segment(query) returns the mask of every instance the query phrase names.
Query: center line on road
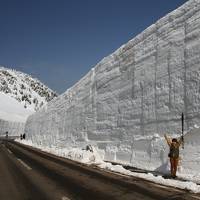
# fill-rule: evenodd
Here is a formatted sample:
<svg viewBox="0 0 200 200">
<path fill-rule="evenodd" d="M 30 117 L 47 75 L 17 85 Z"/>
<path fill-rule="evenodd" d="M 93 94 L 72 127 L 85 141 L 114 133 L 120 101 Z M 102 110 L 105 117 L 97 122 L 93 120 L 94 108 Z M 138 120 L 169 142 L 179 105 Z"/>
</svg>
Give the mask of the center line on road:
<svg viewBox="0 0 200 200">
<path fill-rule="evenodd" d="M 64 196 L 60 199 L 63 200 L 71 200 L 67 197 Z"/>
<path fill-rule="evenodd" d="M 17 159 L 26 169 L 31 170 L 32 168 L 28 166 L 25 162 L 20 159 Z"/>
<path fill-rule="evenodd" d="M 12 151 L 9 149 L 7 149 L 10 154 L 12 154 Z"/>
</svg>

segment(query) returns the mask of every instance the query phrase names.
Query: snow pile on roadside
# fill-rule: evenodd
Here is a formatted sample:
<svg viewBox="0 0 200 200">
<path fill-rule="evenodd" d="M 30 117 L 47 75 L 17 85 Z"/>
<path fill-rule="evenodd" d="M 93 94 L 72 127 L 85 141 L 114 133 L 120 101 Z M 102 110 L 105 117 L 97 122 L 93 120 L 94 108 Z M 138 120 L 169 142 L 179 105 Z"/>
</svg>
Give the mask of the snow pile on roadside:
<svg viewBox="0 0 200 200">
<path fill-rule="evenodd" d="M 149 173 L 148 174 L 142 173 L 131 172 L 131 171 L 125 169 L 123 166 L 119 165 L 112 165 L 111 163 L 105 162 L 103 160 L 95 148 L 89 145 L 84 149 L 73 148 L 71 149 L 66 148 L 50 147 L 45 147 L 41 145 L 39 145 L 33 144 L 31 140 L 22 140 L 16 139 L 17 142 L 30 146 L 34 147 L 46 152 L 51 153 L 58 156 L 68 158 L 82 163 L 89 164 L 94 164 L 100 168 L 108 170 L 126 175 L 131 176 L 142 178 L 156 183 L 168 186 L 170 186 L 191 191 L 195 193 L 200 193 L 200 185 L 197 184 L 191 181 L 185 181 L 185 182 L 177 180 L 165 179 L 161 176 L 154 176 L 153 174 Z"/>
<path fill-rule="evenodd" d="M 120 173 L 125 175 L 137 177 L 151 181 L 162 185 L 171 186 L 173 187 L 182 189 L 192 191 L 190 192 L 199 193 L 200 191 L 200 185 L 197 184 L 191 181 L 183 181 L 168 179 L 166 179 L 161 176 L 155 176 L 151 173 L 145 174 L 147 173 L 142 173 L 132 172 L 128 170 L 126 170 L 123 166 L 119 165 L 113 165 L 110 163 L 103 163 L 99 165 L 99 167 L 104 169 L 111 170 L 111 171 Z"/>
<path fill-rule="evenodd" d="M 84 149 L 74 148 L 59 148 L 55 146 L 50 147 L 46 147 L 41 145 L 35 144 L 30 140 L 24 140 L 16 139 L 15 141 L 26 145 L 34 147 L 43 151 L 46 152 L 62 157 L 68 158 L 72 160 L 87 164 L 100 164 L 104 163 L 104 162 L 98 153 L 95 148 L 89 145 Z"/>
</svg>

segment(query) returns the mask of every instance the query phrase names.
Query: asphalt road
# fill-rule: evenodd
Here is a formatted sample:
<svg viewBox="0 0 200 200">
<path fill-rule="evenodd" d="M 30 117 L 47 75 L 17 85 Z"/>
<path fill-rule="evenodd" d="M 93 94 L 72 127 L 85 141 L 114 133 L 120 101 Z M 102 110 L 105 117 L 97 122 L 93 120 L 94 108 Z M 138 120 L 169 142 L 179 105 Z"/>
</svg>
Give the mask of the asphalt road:
<svg viewBox="0 0 200 200">
<path fill-rule="evenodd" d="M 160 185 L 141 179 L 132 177 L 124 176 L 104 170 L 100 170 L 95 166 L 89 166 L 72 161 L 67 159 L 61 158 L 55 156 L 30 147 L 25 146 L 14 142 L 5 141 L 0 144 L 0 200 L 26 200 L 30 199 L 39 200 L 70 200 L 91 200 L 154 200 L 190 200 L 200 199 L 200 195 L 190 193 L 190 192 Z"/>
</svg>

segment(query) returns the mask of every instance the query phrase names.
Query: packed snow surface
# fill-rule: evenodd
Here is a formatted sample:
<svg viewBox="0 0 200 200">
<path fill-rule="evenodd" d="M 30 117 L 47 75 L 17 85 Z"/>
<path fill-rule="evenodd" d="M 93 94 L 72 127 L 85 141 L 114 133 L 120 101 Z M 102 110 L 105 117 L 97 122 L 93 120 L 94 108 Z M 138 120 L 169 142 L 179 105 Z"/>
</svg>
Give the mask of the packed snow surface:
<svg viewBox="0 0 200 200">
<path fill-rule="evenodd" d="M 200 4 L 200 0 L 190 0 L 182 6 L 164 17 L 110 55 L 101 61 L 93 68 L 78 82 L 63 94 L 54 99 L 39 111 L 32 115 L 27 120 L 25 129 L 28 139 L 34 144 L 49 148 L 54 146 L 60 149 L 71 148 L 83 148 L 89 144 L 96 147 L 98 152 L 104 160 L 127 164 L 135 167 L 168 173 L 168 147 L 163 136 L 166 132 L 170 137 L 180 137 L 181 133 L 181 113 L 184 112 L 185 116 L 185 142 L 184 149 L 181 149 L 181 157 L 179 171 L 181 176 L 188 175 L 192 177 L 199 177 L 200 151 L 200 114 Z"/>
</svg>

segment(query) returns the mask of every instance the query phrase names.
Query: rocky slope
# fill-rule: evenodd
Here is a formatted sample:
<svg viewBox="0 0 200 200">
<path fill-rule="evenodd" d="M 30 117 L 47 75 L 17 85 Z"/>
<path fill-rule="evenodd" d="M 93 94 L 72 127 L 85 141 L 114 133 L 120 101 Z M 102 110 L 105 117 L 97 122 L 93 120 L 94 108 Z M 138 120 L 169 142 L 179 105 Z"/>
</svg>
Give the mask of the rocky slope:
<svg viewBox="0 0 200 200">
<path fill-rule="evenodd" d="M 39 109 L 48 102 L 58 95 L 38 80 L 31 77 L 31 76 L 24 73 L 6 68 L 0 66 L 0 135 L 4 135 L 7 131 L 10 135 L 19 135 L 24 132 L 24 128 L 25 122 L 28 116 L 32 114 Z"/>
<path fill-rule="evenodd" d="M 29 75 L 15 70 L 13 70 L 3 67 L 0 66 L 0 91 L 14 98 L 24 106 L 24 108 L 31 108 L 36 111 L 40 108 L 45 104 L 57 96 L 57 94 L 39 81 L 38 79 L 33 78 Z"/>
</svg>

